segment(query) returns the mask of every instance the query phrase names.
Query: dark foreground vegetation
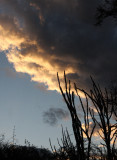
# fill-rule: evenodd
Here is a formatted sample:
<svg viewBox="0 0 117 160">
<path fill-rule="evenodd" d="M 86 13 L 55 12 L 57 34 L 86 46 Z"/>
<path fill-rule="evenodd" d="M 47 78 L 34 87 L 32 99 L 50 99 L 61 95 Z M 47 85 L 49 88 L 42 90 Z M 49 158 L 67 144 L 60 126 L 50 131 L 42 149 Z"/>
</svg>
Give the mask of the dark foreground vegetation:
<svg viewBox="0 0 117 160">
<path fill-rule="evenodd" d="M 15 145 L 1 144 L 0 147 L 0 160 L 54 160 L 54 159 L 53 155 L 54 156 L 49 150 L 42 148 L 40 149 L 33 146 L 19 146 Z"/>
</svg>

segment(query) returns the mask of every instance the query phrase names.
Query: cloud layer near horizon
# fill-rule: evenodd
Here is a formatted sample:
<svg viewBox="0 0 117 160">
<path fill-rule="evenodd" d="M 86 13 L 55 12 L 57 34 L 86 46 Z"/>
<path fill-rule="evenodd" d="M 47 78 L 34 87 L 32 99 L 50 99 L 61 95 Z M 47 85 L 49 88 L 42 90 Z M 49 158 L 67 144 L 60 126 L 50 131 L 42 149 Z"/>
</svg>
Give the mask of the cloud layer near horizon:
<svg viewBox="0 0 117 160">
<path fill-rule="evenodd" d="M 59 72 L 60 77 L 63 76 L 63 71 L 66 70 L 67 76 L 69 78 L 80 85 L 80 87 L 88 86 L 89 78 L 90 75 L 94 76 L 97 81 L 103 83 L 109 80 L 116 80 L 117 74 L 116 70 L 117 66 L 116 60 L 117 58 L 117 44 L 116 46 L 117 38 L 117 31 L 116 27 L 111 20 L 107 20 L 103 25 L 98 27 L 94 26 L 94 24 L 96 21 L 94 16 L 96 12 L 96 8 L 98 5 L 97 0 L 86 1 L 84 0 L 19 0 L 0 0 L 0 50 L 5 52 L 9 62 L 12 63 L 16 71 L 29 74 L 31 76 L 31 80 L 34 81 L 45 84 L 50 90 L 57 90 L 57 86 L 56 73 Z"/>
</svg>

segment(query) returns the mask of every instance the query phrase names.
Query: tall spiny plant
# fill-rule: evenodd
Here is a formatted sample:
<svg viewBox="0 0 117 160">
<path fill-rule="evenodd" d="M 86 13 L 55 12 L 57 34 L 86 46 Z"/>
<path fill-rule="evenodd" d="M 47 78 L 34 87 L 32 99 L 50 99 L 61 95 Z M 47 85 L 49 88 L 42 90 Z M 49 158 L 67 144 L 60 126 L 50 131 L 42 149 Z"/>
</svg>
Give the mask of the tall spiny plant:
<svg viewBox="0 0 117 160">
<path fill-rule="evenodd" d="M 105 147 L 107 153 L 106 158 L 108 160 L 116 160 L 115 143 L 116 143 L 117 135 L 117 126 L 116 119 L 114 122 L 113 117 L 114 115 L 117 119 L 117 114 L 116 110 L 117 106 L 117 94 L 115 94 L 115 92 L 108 91 L 106 88 L 104 92 L 101 90 L 99 85 L 96 84 L 92 78 L 91 78 L 93 89 L 91 89 L 89 93 L 84 90 L 79 88 L 74 84 L 75 91 L 79 99 L 82 109 L 84 116 L 84 127 L 77 113 L 77 111 L 75 103 L 75 95 L 73 91 L 71 91 L 71 84 L 70 80 L 68 81 L 67 82 L 65 71 L 64 73 L 65 93 L 63 90 L 60 83 L 59 75 L 57 73 L 58 82 L 61 93 L 66 103 L 72 119 L 72 126 L 76 144 L 77 159 L 80 160 L 89 160 L 90 158 L 91 145 L 92 137 L 96 126 L 97 124 L 101 131 L 97 131 L 100 137 L 104 143 L 100 143 Z M 78 91 L 80 91 L 85 94 L 86 103 L 86 107 L 84 106 L 81 98 L 78 93 Z M 90 99 L 93 104 L 94 109 L 91 109 L 88 103 L 88 99 Z M 93 126 L 91 130 L 90 131 L 90 127 L 89 116 L 90 116 L 93 122 Z M 86 143 L 85 139 L 87 139 L 87 145 L 85 149 L 85 141 Z M 95 111 L 97 112 L 95 114 L 94 110 Z"/>
<path fill-rule="evenodd" d="M 66 75 L 64 71 L 64 76 L 65 90 L 65 94 L 61 86 L 59 76 L 57 72 L 57 77 L 60 90 L 63 97 L 70 113 L 72 120 L 72 126 L 75 139 L 76 143 L 77 153 L 77 159 L 80 160 L 89 160 L 90 156 L 91 145 L 92 135 L 93 135 L 96 124 L 95 120 L 94 119 L 94 113 L 93 111 L 91 112 L 89 107 L 87 94 L 85 94 L 86 100 L 86 110 L 84 106 L 81 98 L 78 93 L 78 90 L 75 84 L 75 90 L 78 97 L 80 101 L 82 109 L 84 116 L 84 121 L 85 125 L 83 126 L 81 121 L 77 113 L 77 111 L 75 103 L 75 96 L 74 91 L 71 91 L 71 84 L 70 79 L 68 83 L 66 77 Z M 89 115 L 92 117 L 94 124 L 90 132 L 90 128 Z M 87 141 L 87 146 L 85 149 L 86 139 Z M 85 134 L 85 138 L 84 136 Z"/>
</svg>

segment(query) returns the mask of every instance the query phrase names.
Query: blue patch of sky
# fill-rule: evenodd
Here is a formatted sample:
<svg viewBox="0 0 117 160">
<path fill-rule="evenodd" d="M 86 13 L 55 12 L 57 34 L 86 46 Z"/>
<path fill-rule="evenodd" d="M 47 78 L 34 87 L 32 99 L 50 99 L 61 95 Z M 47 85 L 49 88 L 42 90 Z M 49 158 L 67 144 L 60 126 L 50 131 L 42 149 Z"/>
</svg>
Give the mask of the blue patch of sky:
<svg viewBox="0 0 117 160">
<path fill-rule="evenodd" d="M 55 91 L 49 91 L 45 92 L 41 90 L 38 89 L 38 87 L 35 87 L 35 82 L 31 82 L 29 76 L 27 75 L 23 76 L 19 76 L 19 74 L 15 72 L 12 65 L 8 62 L 4 52 L 1 52 L 0 55 L 0 134 L 4 133 L 6 138 L 6 140 L 12 141 L 12 135 L 14 124 L 16 127 L 16 137 L 18 144 L 24 144 L 24 140 L 26 139 L 32 143 L 33 144 L 40 147 L 41 145 L 45 147 L 49 147 L 50 149 L 49 141 L 49 137 L 52 138 L 53 144 L 57 144 L 57 137 L 61 139 L 61 125 L 62 123 L 64 127 L 68 127 L 69 128 L 71 134 L 71 122 L 69 121 L 58 121 L 58 124 L 53 127 L 48 125 L 43 122 L 43 112 L 47 110 L 52 107 L 61 108 L 67 109 L 65 104 L 60 94 L 59 94 Z M 4 68 L 10 68 L 17 75 L 15 76 L 10 76 L 6 74 Z"/>
</svg>

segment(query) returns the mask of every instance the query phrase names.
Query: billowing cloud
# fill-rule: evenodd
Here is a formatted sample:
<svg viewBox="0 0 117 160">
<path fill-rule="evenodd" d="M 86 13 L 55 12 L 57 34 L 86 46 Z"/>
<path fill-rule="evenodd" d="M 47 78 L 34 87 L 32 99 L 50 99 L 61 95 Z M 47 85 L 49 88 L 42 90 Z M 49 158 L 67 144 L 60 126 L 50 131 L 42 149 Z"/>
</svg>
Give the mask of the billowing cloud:
<svg viewBox="0 0 117 160">
<path fill-rule="evenodd" d="M 116 60 L 117 58 L 117 47 L 116 43 L 117 39 L 117 35 L 116 26 L 112 22 L 107 20 L 102 26 L 98 27 L 94 26 L 95 20 L 96 7 L 97 7 L 99 2 L 95 0 L 88 1 L 82 0 L 29 0 L 0 0 L 0 51 L 4 51 L 7 57 L 9 62 L 12 63 L 16 71 L 29 74 L 31 76 L 31 80 L 44 84 L 48 87 L 49 90 L 58 90 L 58 86 L 56 77 L 56 73 L 59 72 L 60 77 L 63 76 L 63 72 L 65 69 L 67 75 L 72 81 L 77 82 L 80 87 L 88 86 L 89 80 L 90 75 L 94 76 L 97 81 L 103 84 L 109 80 L 116 80 L 117 74 L 116 70 L 117 66 Z"/>
<path fill-rule="evenodd" d="M 69 119 L 69 115 L 68 111 L 65 110 L 61 108 L 50 108 L 49 110 L 44 112 L 43 114 L 43 118 L 44 122 L 49 124 L 49 125 L 53 126 L 57 124 L 59 120 L 68 120 Z"/>
</svg>

